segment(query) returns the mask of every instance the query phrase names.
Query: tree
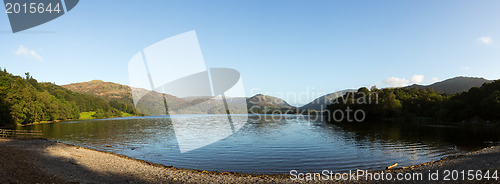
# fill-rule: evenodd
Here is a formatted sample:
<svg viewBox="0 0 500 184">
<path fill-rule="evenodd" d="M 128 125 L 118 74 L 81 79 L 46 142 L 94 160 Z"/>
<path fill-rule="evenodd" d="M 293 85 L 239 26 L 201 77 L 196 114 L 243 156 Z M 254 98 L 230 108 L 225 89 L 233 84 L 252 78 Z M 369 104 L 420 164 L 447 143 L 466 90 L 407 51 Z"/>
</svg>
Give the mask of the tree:
<svg viewBox="0 0 500 184">
<path fill-rule="evenodd" d="M 98 119 L 106 118 L 107 116 L 106 112 L 102 109 L 98 108 L 100 109 L 97 109 L 95 114 L 91 116 Z"/>
<path fill-rule="evenodd" d="M 34 122 L 37 117 L 38 113 L 37 105 L 34 103 L 35 95 L 35 89 L 31 85 L 27 85 L 23 79 L 19 78 L 14 81 L 11 87 L 11 92 L 7 96 L 7 101 L 11 106 L 11 111 L 10 113 L 15 123 L 21 124 L 25 124 L 29 123 Z"/>
<path fill-rule="evenodd" d="M 382 102 L 383 109 L 390 113 L 399 113 L 402 107 L 401 101 L 397 99 L 395 94 L 391 91 L 387 94 L 387 95 L 385 99 Z"/>
<path fill-rule="evenodd" d="M 86 112 L 98 109 L 102 110 L 99 114 L 101 119 L 114 116 L 121 116 L 123 110 L 135 115 L 135 108 L 129 108 L 126 104 L 116 101 L 112 102 L 90 95 L 76 93 L 51 83 L 40 83 L 27 72 L 25 74 L 25 78 L 15 76 L 0 69 L 0 125 L 28 124 L 34 122 L 58 120 L 77 119 L 80 117 L 80 112 Z"/>
<path fill-rule="evenodd" d="M 488 120 L 492 120 L 494 121 L 498 119 L 500 115 L 500 91 L 496 90 L 487 97 L 481 100 L 480 105 L 481 108 L 480 111 L 482 117 Z"/>
</svg>

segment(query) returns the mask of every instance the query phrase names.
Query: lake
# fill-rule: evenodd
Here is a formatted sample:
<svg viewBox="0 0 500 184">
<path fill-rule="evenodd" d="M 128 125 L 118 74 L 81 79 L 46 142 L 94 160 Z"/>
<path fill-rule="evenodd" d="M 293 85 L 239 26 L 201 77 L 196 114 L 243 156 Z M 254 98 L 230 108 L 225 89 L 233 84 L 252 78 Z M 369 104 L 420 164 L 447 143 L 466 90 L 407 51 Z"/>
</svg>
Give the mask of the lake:
<svg viewBox="0 0 500 184">
<path fill-rule="evenodd" d="M 311 120 L 310 116 L 293 115 L 275 116 L 250 115 L 242 128 L 230 136 L 204 147 L 181 153 L 170 116 L 133 117 L 98 120 L 75 121 L 33 125 L 25 127 L 18 127 L 18 129 L 43 130 L 44 138 L 66 143 L 115 153 L 160 164 L 182 168 L 212 171 L 254 173 L 289 173 L 291 169 L 303 172 L 329 170 L 336 172 L 343 172 L 354 169 L 379 170 L 397 162 L 400 166 L 409 166 L 421 163 L 437 160 L 445 156 L 474 151 L 486 146 L 483 141 L 499 141 L 498 129 L 489 127 L 472 127 L 436 126 L 407 123 L 374 122 L 358 123 L 345 123 L 337 124 Z M 188 115 L 191 120 L 202 122 L 207 120 L 208 116 L 196 115 Z M 238 121 L 237 117 L 232 121 Z"/>
</svg>

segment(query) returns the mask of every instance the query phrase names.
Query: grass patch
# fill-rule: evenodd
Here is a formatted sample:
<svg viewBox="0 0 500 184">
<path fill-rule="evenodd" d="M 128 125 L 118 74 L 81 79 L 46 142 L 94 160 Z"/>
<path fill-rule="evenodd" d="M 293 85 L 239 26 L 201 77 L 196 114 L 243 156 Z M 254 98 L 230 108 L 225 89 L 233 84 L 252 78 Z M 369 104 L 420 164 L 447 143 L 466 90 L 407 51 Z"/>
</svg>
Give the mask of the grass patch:
<svg viewBox="0 0 500 184">
<path fill-rule="evenodd" d="M 96 112 L 90 111 L 92 112 L 82 112 L 81 111 L 79 120 L 83 120 L 94 119 L 96 118 L 92 117 Z M 125 112 L 121 112 L 121 117 L 129 117 L 136 116 Z"/>
<path fill-rule="evenodd" d="M 80 118 L 79 118 L 80 120 L 93 119 L 92 115 L 93 115 L 97 112 L 81 112 L 80 114 Z"/>
<path fill-rule="evenodd" d="M 124 112 L 122 112 L 122 117 L 127 117 L 134 116 L 134 115 Z"/>
</svg>

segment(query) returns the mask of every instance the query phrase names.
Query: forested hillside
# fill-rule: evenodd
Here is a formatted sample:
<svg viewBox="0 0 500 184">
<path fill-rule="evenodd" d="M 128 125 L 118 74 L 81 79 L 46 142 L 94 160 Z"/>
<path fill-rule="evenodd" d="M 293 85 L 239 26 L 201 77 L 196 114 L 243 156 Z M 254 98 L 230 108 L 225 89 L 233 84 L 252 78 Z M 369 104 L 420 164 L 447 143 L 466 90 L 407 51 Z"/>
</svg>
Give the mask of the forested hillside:
<svg viewBox="0 0 500 184">
<path fill-rule="evenodd" d="M 465 77 L 457 77 L 449 79 L 429 85 L 419 85 L 415 84 L 410 86 L 404 87 L 407 88 L 430 89 L 431 88 L 435 91 L 444 93 L 453 94 L 459 93 L 461 92 L 465 92 L 474 87 L 479 87 L 486 83 L 488 83 L 492 82 L 492 81 L 484 79 L 485 78 Z"/>
<path fill-rule="evenodd" d="M 284 113 L 288 111 L 288 112 L 292 112 L 292 110 L 296 110 L 296 107 L 294 107 L 289 104 L 284 100 L 280 98 L 270 96 L 261 94 L 257 94 L 247 99 L 247 104 L 249 112 L 250 113 L 258 113 L 269 114 L 275 112 L 280 112 Z"/>
<path fill-rule="evenodd" d="M 490 83 L 485 83 L 480 87 L 473 87 L 467 92 L 459 93 L 452 95 L 435 91 L 431 88 L 426 89 L 410 88 L 388 88 L 380 90 L 375 88 L 369 90 L 366 88 L 361 88 L 353 95 L 350 93 L 338 98 L 337 103 L 333 103 L 327 107 L 331 115 L 337 109 L 344 110 L 348 107 L 354 111 L 360 109 L 366 112 L 366 119 L 397 118 L 431 117 L 441 121 L 452 122 L 460 122 L 465 120 L 474 122 L 483 121 L 495 122 L 500 120 L 500 79 Z M 363 98 L 371 98 L 371 103 L 363 103 L 369 101 Z"/>
<path fill-rule="evenodd" d="M 105 99 L 113 103 L 120 103 L 126 105 L 126 112 L 132 114 L 136 113 L 134 107 L 132 98 L 131 89 L 129 86 L 118 84 L 110 82 L 104 82 L 100 80 L 92 80 L 94 81 L 86 82 L 76 83 L 60 86 L 65 88 L 74 92 L 87 94 L 97 96 Z"/>
<path fill-rule="evenodd" d="M 95 112 L 93 117 L 97 118 L 116 117 L 121 116 L 123 112 L 127 112 L 127 106 L 119 102 L 110 102 L 95 96 L 73 92 L 57 85 L 45 82 L 40 83 L 27 73 L 25 77 L 16 76 L 9 73 L 4 69 L 0 71 L 0 125 L 27 124 L 35 122 L 59 120 L 78 119 L 81 112 Z"/>
</svg>

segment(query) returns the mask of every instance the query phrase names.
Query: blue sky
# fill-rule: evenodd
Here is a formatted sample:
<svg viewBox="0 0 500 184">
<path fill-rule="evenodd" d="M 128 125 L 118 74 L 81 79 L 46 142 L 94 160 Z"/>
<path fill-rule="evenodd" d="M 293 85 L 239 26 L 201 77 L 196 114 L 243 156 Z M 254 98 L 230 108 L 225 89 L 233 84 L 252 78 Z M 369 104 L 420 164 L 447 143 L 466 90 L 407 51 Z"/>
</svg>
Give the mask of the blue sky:
<svg viewBox="0 0 500 184">
<path fill-rule="evenodd" d="M 135 53 L 156 42 L 192 30 L 196 31 L 207 67 L 225 67 L 237 69 L 241 73 L 248 96 L 259 93 L 281 96 L 294 105 L 300 105 L 326 93 L 345 89 L 376 85 L 380 87 L 407 85 L 414 83 L 428 84 L 434 81 L 460 76 L 483 77 L 489 79 L 500 79 L 500 11 L 500 1 L 305 1 L 280 0 L 246 1 L 131 1 L 116 0 L 98 1 L 82 0 L 73 10 L 55 20 L 29 30 L 12 34 L 6 13 L 0 15 L 0 66 L 17 75 L 23 75 L 26 71 L 39 80 L 64 84 L 87 81 L 97 79 L 124 84 L 128 84 L 128 62 Z M 282 95 L 287 93 L 306 94 L 304 98 L 297 99 Z"/>
</svg>

